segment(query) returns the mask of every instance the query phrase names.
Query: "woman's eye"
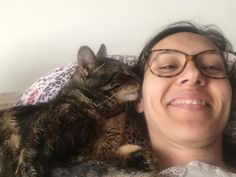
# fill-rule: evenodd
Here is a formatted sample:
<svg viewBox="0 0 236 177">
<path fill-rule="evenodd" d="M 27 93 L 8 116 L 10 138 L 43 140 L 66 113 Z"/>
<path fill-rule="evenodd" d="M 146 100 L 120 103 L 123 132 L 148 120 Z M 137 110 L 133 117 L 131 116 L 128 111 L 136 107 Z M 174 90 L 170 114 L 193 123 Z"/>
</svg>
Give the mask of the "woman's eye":
<svg viewBox="0 0 236 177">
<path fill-rule="evenodd" d="M 157 69 L 162 70 L 171 71 L 176 69 L 179 68 L 175 65 L 163 65 L 165 66 L 161 66 Z"/>
<path fill-rule="evenodd" d="M 201 67 L 204 71 L 209 72 L 224 72 L 224 69 L 221 67 L 215 66 L 211 65 L 213 66 L 203 66 Z"/>
</svg>

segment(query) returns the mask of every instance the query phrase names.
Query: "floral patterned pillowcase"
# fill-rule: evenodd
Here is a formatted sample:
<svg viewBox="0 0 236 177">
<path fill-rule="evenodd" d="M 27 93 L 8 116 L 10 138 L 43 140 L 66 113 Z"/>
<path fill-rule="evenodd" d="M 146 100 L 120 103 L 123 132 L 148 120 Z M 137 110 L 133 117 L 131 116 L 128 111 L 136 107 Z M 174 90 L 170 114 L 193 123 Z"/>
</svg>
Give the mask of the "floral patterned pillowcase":
<svg viewBox="0 0 236 177">
<path fill-rule="evenodd" d="M 208 164 L 204 162 L 198 161 L 191 161 L 185 165 L 181 166 L 174 166 L 160 172 L 159 175 L 162 177 L 235 177 L 236 175 L 236 173 L 231 172 L 226 169 Z"/>
<path fill-rule="evenodd" d="M 63 87 L 72 76 L 75 70 L 75 68 L 77 64 L 75 61 L 64 66 L 59 67 L 54 69 L 50 72 L 40 78 L 30 87 L 23 93 L 21 97 L 16 103 L 16 105 L 32 105 L 41 102 L 47 102 L 56 96 L 61 88 Z M 136 56 L 126 55 L 113 55 L 109 57 L 111 57 L 123 62 L 129 65 L 133 65 L 137 62 L 137 58 Z"/>
</svg>

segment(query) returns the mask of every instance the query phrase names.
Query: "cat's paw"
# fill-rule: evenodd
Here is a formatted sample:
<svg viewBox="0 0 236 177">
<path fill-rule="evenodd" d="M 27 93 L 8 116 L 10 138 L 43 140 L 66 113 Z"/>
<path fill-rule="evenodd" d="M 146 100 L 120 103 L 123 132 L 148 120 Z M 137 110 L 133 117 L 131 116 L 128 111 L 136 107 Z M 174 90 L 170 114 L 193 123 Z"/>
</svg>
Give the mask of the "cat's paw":
<svg viewBox="0 0 236 177">
<path fill-rule="evenodd" d="M 37 171 L 34 167 L 31 162 L 31 159 L 26 155 L 26 153 L 27 155 L 26 150 L 22 150 L 20 156 L 17 166 L 15 173 L 15 176 L 18 177 L 39 177 L 39 175 Z"/>
<path fill-rule="evenodd" d="M 155 170 L 159 170 L 159 161 L 157 157 L 150 151 L 143 148 L 141 146 L 129 144 L 125 144 L 127 145 L 120 146 L 117 152 L 117 153 L 120 158 L 120 165 L 123 166 L 133 167 L 138 169 L 141 170 L 146 171 Z"/>
<path fill-rule="evenodd" d="M 17 169 L 15 172 L 15 176 L 18 177 L 38 177 L 36 170 L 31 166 L 28 167 L 23 164 L 19 163 L 21 164 L 18 164 Z"/>
</svg>

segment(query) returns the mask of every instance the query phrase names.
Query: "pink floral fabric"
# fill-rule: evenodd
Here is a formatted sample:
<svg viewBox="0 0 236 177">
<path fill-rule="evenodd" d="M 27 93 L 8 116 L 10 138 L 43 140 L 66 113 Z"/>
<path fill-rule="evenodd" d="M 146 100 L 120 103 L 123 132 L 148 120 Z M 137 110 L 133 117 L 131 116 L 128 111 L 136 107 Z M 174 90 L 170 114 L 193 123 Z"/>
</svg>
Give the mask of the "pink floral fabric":
<svg viewBox="0 0 236 177">
<path fill-rule="evenodd" d="M 63 66 L 59 67 L 55 69 L 43 76 L 39 79 L 29 88 L 25 91 L 21 97 L 16 103 L 16 105 L 33 105 L 39 102 L 47 102 L 58 94 L 59 90 L 64 86 L 74 73 L 76 65 L 76 62 L 74 62 Z"/>
<path fill-rule="evenodd" d="M 56 96 L 60 90 L 68 81 L 72 76 L 74 72 L 77 65 L 76 61 L 63 66 L 54 69 L 40 78 L 29 88 L 25 91 L 21 97 L 16 103 L 16 105 L 33 105 L 37 103 L 43 102 L 47 102 Z M 134 65 L 137 60 L 137 56 L 123 55 L 112 55 L 111 57 L 123 62 L 129 65 Z"/>
</svg>

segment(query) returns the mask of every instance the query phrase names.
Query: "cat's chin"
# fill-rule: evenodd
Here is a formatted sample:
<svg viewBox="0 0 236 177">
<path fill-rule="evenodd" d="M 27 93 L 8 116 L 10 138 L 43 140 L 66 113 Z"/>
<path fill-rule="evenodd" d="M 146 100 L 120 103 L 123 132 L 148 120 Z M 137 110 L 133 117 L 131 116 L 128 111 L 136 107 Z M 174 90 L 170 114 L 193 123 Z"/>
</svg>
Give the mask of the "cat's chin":
<svg viewBox="0 0 236 177">
<path fill-rule="evenodd" d="M 136 93 L 128 95 L 128 99 L 129 97 L 128 101 L 133 101 L 137 99 L 138 97 L 138 93 L 136 91 Z"/>
<path fill-rule="evenodd" d="M 135 101 L 138 97 L 138 93 L 136 92 L 137 93 L 132 93 L 131 95 L 131 93 L 126 95 L 121 99 L 119 100 L 121 104 L 122 103 L 130 101 Z"/>
</svg>

